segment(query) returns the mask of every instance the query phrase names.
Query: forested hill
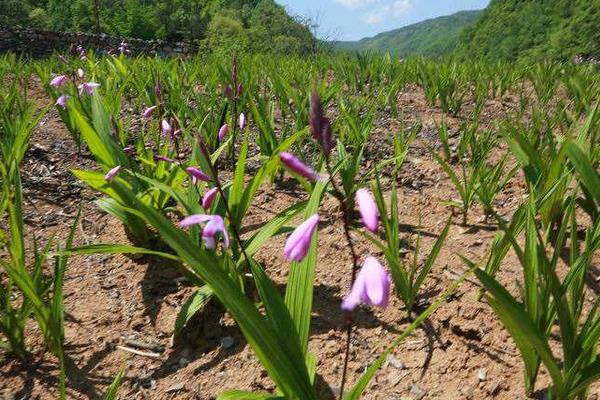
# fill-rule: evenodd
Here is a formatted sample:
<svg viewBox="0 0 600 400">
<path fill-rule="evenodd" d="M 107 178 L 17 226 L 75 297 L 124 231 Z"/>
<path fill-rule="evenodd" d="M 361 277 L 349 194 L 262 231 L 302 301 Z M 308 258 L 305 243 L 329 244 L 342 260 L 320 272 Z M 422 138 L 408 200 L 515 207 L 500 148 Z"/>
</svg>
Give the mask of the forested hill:
<svg viewBox="0 0 600 400">
<path fill-rule="evenodd" d="M 389 52 L 403 56 L 419 55 L 428 56 L 442 56 L 451 53 L 457 46 L 462 29 L 466 26 L 474 23 L 481 14 L 480 10 L 462 11 L 452 15 L 435 18 L 397 29 L 379 34 L 371 38 L 366 38 L 359 41 L 349 42 L 335 42 L 334 47 L 340 50 Z"/>
<path fill-rule="evenodd" d="M 476 23 L 466 28 L 461 37 L 458 54 L 468 57 L 482 56 L 494 59 L 546 59 L 567 60 L 578 54 L 600 54 L 600 0 L 493 0 Z"/>
<path fill-rule="evenodd" d="M 304 53 L 312 50 L 316 41 L 308 28 L 288 15 L 283 7 L 270 0 L 50 0 L 0 0 L 0 25 L 38 29 L 62 31 L 78 31 L 98 33 L 107 33 L 112 35 L 145 39 L 185 39 L 197 41 L 211 47 L 225 47 L 251 51 L 272 51 L 284 53 Z"/>
</svg>

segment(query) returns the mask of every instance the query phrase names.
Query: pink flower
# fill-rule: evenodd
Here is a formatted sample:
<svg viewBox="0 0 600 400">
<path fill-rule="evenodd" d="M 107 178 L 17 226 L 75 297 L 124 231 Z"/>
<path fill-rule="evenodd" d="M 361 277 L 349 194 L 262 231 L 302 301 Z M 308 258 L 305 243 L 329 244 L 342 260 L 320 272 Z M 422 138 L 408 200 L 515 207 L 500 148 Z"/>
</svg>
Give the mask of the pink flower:
<svg viewBox="0 0 600 400">
<path fill-rule="evenodd" d="M 121 170 L 121 166 L 119 165 L 118 165 L 107 172 L 104 178 L 106 181 L 111 182 L 114 178 L 119 172 Z"/>
<path fill-rule="evenodd" d="M 80 68 L 78 68 L 77 73 L 77 74 L 79 78 L 83 78 L 85 74 L 84 70 Z"/>
<path fill-rule="evenodd" d="M 329 157 L 330 153 L 333 148 L 333 144 L 331 128 L 331 122 L 324 114 L 320 98 L 317 92 L 313 91 L 311 94 L 310 100 L 309 121 L 311 133 L 314 139 L 316 139 L 321 146 L 326 156 Z"/>
<path fill-rule="evenodd" d="M 161 122 L 161 131 L 163 135 L 170 135 L 173 131 L 173 129 L 169 122 L 163 119 Z"/>
<path fill-rule="evenodd" d="M 237 96 L 238 98 L 242 96 L 243 92 L 243 86 L 240 82 L 240 84 L 238 84 L 237 89 Z"/>
<path fill-rule="evenodd" d="M 64 75 L 60 75 L 58 76 L 57 76 L 50 81 L 50 85 L 54 87 L 54 88 L 58 88 L 62 86 L 67 80 L 67 77 Z"/>
<path fill-rule="evenodd" d="M 143 113 L 143 117 L 146 119 L 150 119 L 152 115 L 155 111 L 157 108 L 157 106 L 152 106 L 146 108 Z"/>
<path fill-rule="evenodd" d="M 317 173 L 308 166 L 303 163 L 297 158 L 289 152 L 283 152 L 279 154 L 280 159 L 285 166 L 293 172 L 311 181 L 314 181 L 322 179 Z"/>
<path fill-rule="evenodd" d="M 240 130 L 242 130 L 243 131 L 246 125 L 246 118 L 244 113 L 241 113 L 239 116 L 238 123 Z"/>
<path fill-rule="evenodd" d="M 174 163 L 176 161 L 172 159 L 165 156 L 159 155 L 155 155 L 154 158 L 155 160 L 162 161 L 170 163 Z"/>
<path fill-rule="evenodd" d="M 203 209 L 208 210 L 212 205 L 215 198 L 218 193 L 218 188 L 215 187 L 207 191 L 203 196 L 201 205 Z"/>
<path fill-rule="evenodd" d="M 319 220 L 318 214 L 314 214 L 294 230 L 287 240 L 284 249 L 284 255 L 290 260 L 300 262 L 305 258 L 310 247 L 312 237 L 318 226 Z"/>
<path fill-rule="evenodd" d="M 177 129 L 173 132 L 172 137 L 173 140 L 179 138 L 181 134 L 181 129 Z"/>
<path fill-rule="evenodd" d="M 222 141 L 226 136 L 228 132 L 228 128 L 229 129 L 227 124 L 225 124 L 219 129 L 218 136 L 219 141 Z"/>
<path fill-rule="evenodd" d="M 367 230 L 371 231 L 372 233 L 376 233 L 378 228 L 379 212 L 378 208 L 374 199 L 372 195 L 367 189 L 362 188 L 357 190 L 355 198 L 358 206 L 359 211 L 361 215 L 362 221 Z"/>
<path fill-rule="evenodd" d="M 391 282 L 389 274 L 376 258 L 372 257 L 367 257 L 355 281 L 349 294 L 344 299 L 341 306 L 343 310 L 351 312 L 360 304 L 363 303 L 372 306 L 376 306 L 386 308 L 388 304 L 390 291 Z"/>
<path fill-rule="evenodd" d="M 216 237 L 219 232 L 223 235 L 224 245 L 225 249 L 229 247 L 229 237 L 222 217 L 218 215 L 214 215 L 196 214 L 197 215 L 192 215 L 185 218 L 180 222 L 180 227 L 187 227 L 193 225 L 207 224 L 203 227 L 202 235 L 206 248 L 213 249 L 216 247 Z"/>
<path fill-rule="evenodd" d="M 66 106 L 67 100 L 69 96 L 65 95 L 61 95 L 57 100 L 55 104 L 55 105 L 59 106 L 64 109 Z"/>
<path fill-rule="evenodd" d="M 86 82 L 78 86 L 80 94 L 83 94 L 83 92 L 87 93 L 88 95 L 92 95 L 95 88 L 100 86 L 100 84 L 93 82 Z"/>
<path fill-rule="evenodd" d="M 211 180 L 209 176 L 199 169 L 194 167 L 188 167 L 187 166 L 186 171 L 192 178 L 192 182 L 194 185 L 199 181 L 209 182 Z"/>
<path fill-rule="evenodd" d="M 123 151 L 124 153 L 129 156 L 133 155 L 135 152 L 135 147 L 132 145 L 130 145 L 125 147 L 124 146 Z"/>
</svg>

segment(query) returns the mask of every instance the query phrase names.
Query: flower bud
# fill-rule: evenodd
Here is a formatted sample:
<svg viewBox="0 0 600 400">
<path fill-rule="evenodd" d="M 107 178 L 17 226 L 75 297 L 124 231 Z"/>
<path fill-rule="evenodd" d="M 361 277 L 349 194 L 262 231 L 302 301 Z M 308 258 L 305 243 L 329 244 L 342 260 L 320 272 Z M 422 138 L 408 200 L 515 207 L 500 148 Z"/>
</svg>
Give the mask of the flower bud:
<svg viewBox="0 0 600 400">
<path fill-rule="evenodd" d="M 319 220 L 318 214 L 314 214 L 294 230 L 287 240 L 284 249 L 284 253 L 287 259 L 291 261 L 301 262 L 306 256 L 311 244 L 312 237 L 318 226 Z"/>
<path fill-rule="evenodd" d="M 376 233 L 378 228 L 379 215 L 379 211 L 375 201 L 372 195 L 368 190 L 362 188 L 357 190 L 355 198 L 358 206 L 359 211 L 361 215 L 362 221 L 367 230 L 373 233 Z"/>
<path fill-rule="evenodd" d="M 386 308 L 389 302 L 391 280 L 389 274 L 376 258 L 372 257 L 367 257 L 353 285 L 349 294 L 344 299 L 341 307 L 343 310 L 351 312 L 361 303 L 372 306 L 376 306 Z"/>
</svg>

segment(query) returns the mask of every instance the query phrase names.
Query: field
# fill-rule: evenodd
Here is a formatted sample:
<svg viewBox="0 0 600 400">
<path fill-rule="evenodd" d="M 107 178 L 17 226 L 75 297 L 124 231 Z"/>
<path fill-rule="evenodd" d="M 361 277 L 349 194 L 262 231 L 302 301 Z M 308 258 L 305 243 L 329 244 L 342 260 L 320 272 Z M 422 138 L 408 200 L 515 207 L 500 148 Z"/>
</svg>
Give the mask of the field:
<svg viewBox="0 0 600 400">
<path fill-rule="evenodd" d="M 238 58 L 200 57 L 178 60 L 120 56 L 100 57 L 84 50 L 79 56 L 26 62 L 10 55 L 0 58 L 0 177 L 3 189 L 0 199 L 0 395 L 7 399 L 113 399 L 338 399 L 343 386 L 344 399 L 578 399 L 598 396 L 600 320 L 597 310 L 600 184 L 597 137 L 600 124 L 596 101 L 600 72 L 593 66 L 550 63 L 525 66 L 506 63 L 435 61 L 374 56 L 327 55 L 311 58 L 247 56 Z"/>
</svg>

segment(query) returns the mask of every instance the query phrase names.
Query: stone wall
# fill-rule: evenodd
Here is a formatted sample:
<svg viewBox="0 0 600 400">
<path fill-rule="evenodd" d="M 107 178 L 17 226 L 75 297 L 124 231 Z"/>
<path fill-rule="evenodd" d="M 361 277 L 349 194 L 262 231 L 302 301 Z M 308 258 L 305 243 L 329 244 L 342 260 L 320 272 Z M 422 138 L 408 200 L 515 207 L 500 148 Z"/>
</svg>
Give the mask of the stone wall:
<svg viewBox="0 0 600 400">
<path fill-rule="evenodd" d="M 0 53 L 13 52 L 33 57 L 44 57 L 52 55 L 55 51 L 64 54 L 75 54 L 75 48 L 80 45 L 87 49 L 92 49 L 98 54 L 106 54 L 111 51 L 118 54 L 118 48 L 123 38 L 116 37 L 103 34 L 93 34 L 77 32 L 59 32 L 15 29 L 7 27 L 0 27 Z M 144 54 L 148 55 L 173 56 L 186 56 L 195 54 L 198 50 L 197 46 L 184 42 L 171 42 L 159 40 L 153 40 L 149 41 L 137 39 L 125 39 L 132 55 Z"/>
</svg>

